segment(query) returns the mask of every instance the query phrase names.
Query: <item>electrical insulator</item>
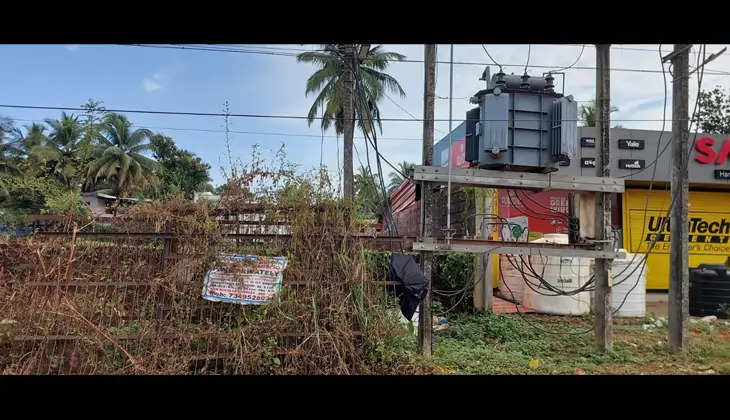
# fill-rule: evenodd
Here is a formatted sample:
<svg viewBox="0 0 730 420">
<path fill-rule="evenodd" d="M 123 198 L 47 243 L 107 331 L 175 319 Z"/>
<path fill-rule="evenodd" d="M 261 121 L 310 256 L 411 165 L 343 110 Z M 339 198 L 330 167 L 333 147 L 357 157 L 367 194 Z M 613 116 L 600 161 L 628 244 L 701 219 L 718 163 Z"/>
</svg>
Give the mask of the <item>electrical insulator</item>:
<svg viewBox="0 0 730 420">
<path fill-rule="evenodd" d="M 520 85 L 520 88 L 523 89 L 529 89 L 530 87 L 529 78 L 530 80 L 530 78 L 527 73 L 524 73 L 522 77 L 521 76 L 522 82 Z"/>
</svg>

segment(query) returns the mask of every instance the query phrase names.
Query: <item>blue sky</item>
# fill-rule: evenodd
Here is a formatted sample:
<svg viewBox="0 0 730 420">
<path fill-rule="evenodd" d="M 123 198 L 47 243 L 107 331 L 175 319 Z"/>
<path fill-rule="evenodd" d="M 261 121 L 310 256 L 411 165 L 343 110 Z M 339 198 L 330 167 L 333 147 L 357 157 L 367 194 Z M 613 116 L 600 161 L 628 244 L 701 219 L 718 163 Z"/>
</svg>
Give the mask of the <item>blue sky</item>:
<svg viewBox="0 0 730 420">
<path fill-rule="evenodd" d="M 222 112 L 223 102 L 229 100 L 231 113 L 306 115 L 313 99 L 304 95 L 305 81 L 315 69 L 288 56 L 209 52 L 107 45 L 0 45 L 0 103 L 9 104 L 55 106 L 79 106 L 91 98 L 102 100 L 107 108 L 208 112 Z M 233 156 L 246 160 L 253 144 L 259 144 L 267 151 L 273 151 L 285 143 L 289 159 L 306 171 L 319 165 L 321 138 L 300 135 L 321 136 L 317 123 L 309 128 L 305 120 L 231 118 Z M 162 132 L 172 137 L 178 145 L 199 155 L 212 166 L 211 175 L 216 186 L 224 180 L 218 166 L 225 149 L 224 133 L 188 130 L 223 130 L 224 118 L 185 116 L 127 114 L 133 124 Z M 662 118 L 663 86 L 661 73 L 612 72 L 612 104 L 620 108 L 612 117 L 616 119 L 658 119 Z M 423 67 L 421 63 L 394 63 L 388 71 L 400 81 L 407 95 L 405 99 L 391 94 L 397 105 L 385 98 L 380 105 L 382 117 L 410 118 L 409 113 L 422 119 Z M 382 153 L 395 163 L 404 160 L 420 162 L 422 126 L 420 122 L 383 122 Z M 454 65 L 453 119 L 460 120 L 471 106 L 467 98 L 484 86 L 479 78 L 485 66 Z M 612 50 L 611 67 L 661 70 L 657 52 L 627 50 L 619 48 L 657 49 L 657 45 L 624 45 Z M 578 45 L 532 45 L 530 63 L 565 67 L 575 60 L 583 47 Z M 595 89 L 594 70 L 567 70 L 566 91 L 578 100 L 591 100 Z M 525 63 L 528 45 L 487 45 L 491 55 L 502 64 Z M 47 118 L 58 118 L 60 111 L 0 108 L 0 115 L 16 119 L 19 126 Z M 455 45 L 454 61 L 490 62 L 480 45 Z M 324 162 L 336 179 L 337 147 L 335 137 L 326 137 L 323 148 Z M 414 60 L 423 60 L 423 45 L 385 45 L 386 49 L 399 52 Z M 449 64 L 439 64 L 437 79 L 437 96 L 447 97 L 449 92 Z M 730 86 L 730 76 L 706 76 L 702 87 Z M 595 66 L 595 49 L 587 45 L 576 66 Z M 645 122 L 617 122 L 628 128 L 660 129 L 661 121 Z M 713 70 L 730 71 L 730 58 L 728 53 L 707 66 Z M 436 118 L 448 118 L 448 100 L 436 99 Z M 436 140 L 447 134 L 448 122 L 436 122 Z M 438 60 L 449 61 L 449 45 L 438 45 Z M 364 143 L 359 139 L 356 144 L 361 160 L 365 160 Z M 668 84 L 667 116 L 671 115 L 671 84 Z M 694 76 L 690 82 L 691 102 L 694 97 L 697 82 Z M 312 46 L 292 45 L 275 45 L 279 48 L 306 49 Z M 244 134 L 235 131 L 283 133 L 288 135 Z M 529 69 L 530 74 L 538 75 L 547 69 Z M 507 72 L 522 73 L 522 68 L 508 67 Z M 707 53 L 720 50 L 722 46 L 710 45 Z"/>
</svg>

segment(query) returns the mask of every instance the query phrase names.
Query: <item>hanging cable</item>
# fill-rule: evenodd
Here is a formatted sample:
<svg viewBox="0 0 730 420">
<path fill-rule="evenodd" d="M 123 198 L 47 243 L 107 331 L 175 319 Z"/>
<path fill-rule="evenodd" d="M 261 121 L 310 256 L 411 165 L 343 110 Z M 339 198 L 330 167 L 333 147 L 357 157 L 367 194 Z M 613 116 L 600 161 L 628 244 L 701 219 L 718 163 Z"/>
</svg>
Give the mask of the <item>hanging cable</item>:
<svg viewBox="0 0 730 420">
<path fill-rule="evenodd" d="M 501 73 L 503 71 L 502 66 L 501 64 L 497 63 L 495 59 L 490 55 L 486 48 L 484 44 L 481 44 L 482 47 L 487 55 L 492 61 L 493 63 L 499 67 Z M 450 96 L 452 96 L 451 94 Z"/>
<path fill-rule="evenodd" d="M 453 134 L 452 125 L 453 85 L 453 53 L 454 47 L 451 43 L 450 52 L 450 73 L 449 104 L 449 132 L 448 136 L 449 140 L 448 145 L 449 156 L 448 163 L 447 210 L 447 241 L 451 240 L 451 186 L 452 168 L 454 163 L 452 159 L 453 152 L 452 147 L 452 138 Z"/>
</svg>

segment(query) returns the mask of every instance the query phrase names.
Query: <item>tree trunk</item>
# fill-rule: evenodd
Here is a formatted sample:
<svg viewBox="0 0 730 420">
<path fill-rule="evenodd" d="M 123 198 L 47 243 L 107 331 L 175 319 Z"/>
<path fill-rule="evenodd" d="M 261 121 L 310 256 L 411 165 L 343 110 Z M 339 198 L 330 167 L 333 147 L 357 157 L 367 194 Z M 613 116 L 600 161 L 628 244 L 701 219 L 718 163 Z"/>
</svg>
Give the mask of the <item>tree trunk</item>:
<svg viewBox="0 0 730 420">
<path fill-rule="evenodd" d="M 343 79 L 344 83 L 346 99 L 343 108 L 344 119 L 343 124 L 344 137 L 343 160 L 343 167 L 344 177 L 343 188 L 344 198 L 349 199 L 354 198 L 353 150 L 354 128 L 354 71 L 355 58 L 354 53 L 354 44 L 342 44 L 340 49 L 344 56 L 346 65 Z"/>
</svg>

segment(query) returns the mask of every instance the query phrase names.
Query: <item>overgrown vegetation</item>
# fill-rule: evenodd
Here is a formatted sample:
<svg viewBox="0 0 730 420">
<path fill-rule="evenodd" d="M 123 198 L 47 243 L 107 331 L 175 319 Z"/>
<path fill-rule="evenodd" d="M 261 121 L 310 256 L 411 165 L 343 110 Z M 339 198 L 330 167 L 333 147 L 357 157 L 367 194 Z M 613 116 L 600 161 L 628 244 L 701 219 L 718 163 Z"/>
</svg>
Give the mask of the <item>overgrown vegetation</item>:
<svg viewBox="0 0 730 420">
<path fill-rule="evenodd" d="M 396 303 L 375 280 L 384 280 L 384 273 L 371 263 L 372 254 L 347 237 L 360 231 L 354 202 L 335 200 L 331 185 L 317 173 L 297 177 L 286 161 L 264 162 L 255 155 L 248 164 L 239 166 L 229 180 L 221 203 L 193 203 L 182 198 L 134 205 L 114 225 L 122 232 L 170 232 L 182 235 L 178 241 L 143 239 L 13 238 L 0 241 L 0 261 L 3 298 L 0 311 L 12 323 L 12 339 L 2 344 L 0 368 L 4 373 L 227 373 L 250 374 L 291 373 L 303 374 L 410 373 L 435 371 L 433 367 L 413 355 L 414 340 L 400 320 Z M 262 306 L 244 306 L 201 299 L 202 276 L 216 264 L 218 252 L 287 256 L 286 285 L 273 302 Z M 218 215 L 264 215 L 267 221 L 286 220 L 291 237 L 265 242 L 224 240 Z"/>
<path fill-rule="evenodd" d="M 686 354 L 678 355 L 671 352 L 667 340 L 668 331 L 666 326 L 649 330 L 642 329 L 643 319 L 617 319 L 614 326 L 614 351 L 605 353 L 596 348 L 592 333 L 578 334 L 556 334 L 556 332 L 581 331 L 589 328 L 593 321 L 587 317 L 560 317 L 526 314 L 521 317 L 516 314 L 478 314 L 469 316 L 461 315 L 450 320 L 448 328 L 436 333 L 434 344 L 434 363 L 450 373 L 484 374 L 653 374 L 680 373 L 684 374 L 729 373 L 727 360 L 730 355 L 730 324 L 722 321 L 712 323 L 696 322 L 690 326 L 691 340 L 690 349 Z"/>
<path fill-rule="evenodd" d="M 86 110 L 80 115 L 62 113 L 59 119 L 46 119 L 42 122 L 19 127 L 10 118 L 0 118 L 0 225 L 16 225 L 26 223 L 24 215 L 45 213 L 50 214 L 86 216 L 79 207 L 82 192 L 101 192 L 120 197 L 153 198 L 171 197 L 181 193 L 191 199 L 195 191 L 211 191 L 209 172 L 210 167 L 193 154 L 176 147 L 173 140 L 161 133 L 154 134 L 147 129 L 134 127 L 124 115 L 106 111 L 101 102 L 90 100 L 82 107 Z M 154 158 L 147 156 L 147 152 L 153 152 Z"/>
</svg>

